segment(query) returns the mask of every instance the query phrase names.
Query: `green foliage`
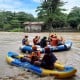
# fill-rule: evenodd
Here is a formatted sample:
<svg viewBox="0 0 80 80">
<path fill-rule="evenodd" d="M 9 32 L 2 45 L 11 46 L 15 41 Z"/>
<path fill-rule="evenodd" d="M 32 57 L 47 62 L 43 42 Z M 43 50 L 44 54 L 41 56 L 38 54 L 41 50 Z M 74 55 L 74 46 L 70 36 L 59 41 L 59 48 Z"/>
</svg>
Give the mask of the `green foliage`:
<svg viewBox="0 0 80 80">
<path fill-rule="evenodd" d="M 12 26 L 12 28 L 16 28 L 20 27 L 20 23 L 19 20 L 11 20 L 10 23 Z"/>
<path fill-rule="evenodd" d="M 11 24 L 6 23 L 8 24 L 3 24 L 3 30 L 7 31 L 11 29 Z"/>
<path fill-rule="evenodd" d="M 15 28 L 11 30 L 8 31 L 11 32 L 23 32 L 23 29 L 21 28 Z"/>
<path fill-rule="evenodd" d="M 80 7 L 74 7 L 70 13 L 69 14 L 67 18 L 67 20 L 70 26 L 73 28 L 77 29 L 77 27 L 80 23 Z"/>
<path fill-rule="evenodd" d="M 20 31 L 18 28 L 23 28 L 23 22 L 25 22 L 25 21 L 35 21 L 36 20 L 32 14 L 29 14 L 24 12 L 17 12 L 17 13 L 16 12 L 11 12 L 11 11 L 2 11 L 0 12 L 0 30 L 3 30 L 3 31 L 9 31 L 10 29 L 11 31 L 18 31 L 18 30 Z M 16 30 L 15 28 L 17 28 Z M 13 30 L 12 30 L 13 29 Z"/>
<path fill-rule="evenodd" d="M 16 17 L 19 21 L 23 22 L 28 21 L 34 21 L 34 16 L 32 14 L 28 14 L 27 12 L 27 14 L 24 12 L 18 12 L 20 13 L 16 13 Z"/>
<path fill-rule="evenodd" d="M 18 31 L 23 31 L 23 22 L 28 21 L 42 21 L 46 24 L 42 25 L 45 27 L 42 27 L 42 31 L 50 31 L 54 29 L 55 27 L 55 29 L 57 28 L 61 29 L 59 28 L 64 28 L 65 26 L 67 27 L 68 25 L 71 26 L 72 30 L 73 29 L 79 30 L 80 28 L 80 7 L 74 7 L 70 13 L 68 14 L 63 13 L 63 11 L 64 11 L 66 10 L 61 8 L 64 4 L 65 3 L 60 0 L 43 0 L 43 1 L 39 7 L 37 8 L 36 12 L 38 13 L 38 17 L 37 18 L 33 18 L 35 17 L 31 14 L 23 12 L 19 12 L 15 13 L 17 12 L 5 11 L 1 11 L 0 14 L 0 30 L 5 31 L 15 31 L 13 32 Z"/>
<path fill-rule="evenodd" d="M 0 30 L 3 29 L 3 24 L 4 23 L 0 22 Z"/>
<path fill-rule="evenodd" d="M 62 6 L 65 4 L 59 0 L 43 0 L 43 4 L 42 2 L 41 6 L 38 7 L 36 11 L 38 12 L 38 18 L 39 20 L 43 20 L 45 23 L 45 28 L 43 26 L 43 31 L 45 29 L 49 30 L 49 29 L 52 30 L 54 28 L 63 27 L 66 23 L 67 14 L 62 13 L 63 10 L 65 10 L 65 9 L 61 9 L 61 5 Z M 50 29 L 50 28 L 51 28 L 52 29 Z"/>
</svg>

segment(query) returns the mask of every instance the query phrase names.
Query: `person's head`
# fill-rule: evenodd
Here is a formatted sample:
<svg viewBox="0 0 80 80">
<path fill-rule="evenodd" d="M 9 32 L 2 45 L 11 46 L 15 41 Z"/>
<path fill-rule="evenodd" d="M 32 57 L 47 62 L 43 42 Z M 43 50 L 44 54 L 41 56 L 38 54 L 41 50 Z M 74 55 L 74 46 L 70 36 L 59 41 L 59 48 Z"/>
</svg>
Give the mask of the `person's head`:
<svg viewBox="0 0 80 80">
<path fill-rule="evenodd" d="M 46 54 L 50 54 L 51 53 L 51 49 L 49 47 L 45 47 L 45 52 Z"/>
<path fill-rule="evenodd" d="M 32 46 L 32 50 L 35 51 L 37 51 L 37 47 L 36 46 Z"/>
<path fill-rule="evenodd" d="M 25 35 L 25 38 L 28 38 L 28 35 Z"/>
<path fill-rule="evenodd" d="M 46 35 L 45 37 L 44 35 L 43 39 L 47 39 Z"/>
<path fill-rule="evenodd" d="M 38 38 L 38 36 L 35 36 L 35 38 Z"/>
<path fill-rule="evenodd" d="M 54 37 L 53 33 L 50 37 Z"/>
</svg>

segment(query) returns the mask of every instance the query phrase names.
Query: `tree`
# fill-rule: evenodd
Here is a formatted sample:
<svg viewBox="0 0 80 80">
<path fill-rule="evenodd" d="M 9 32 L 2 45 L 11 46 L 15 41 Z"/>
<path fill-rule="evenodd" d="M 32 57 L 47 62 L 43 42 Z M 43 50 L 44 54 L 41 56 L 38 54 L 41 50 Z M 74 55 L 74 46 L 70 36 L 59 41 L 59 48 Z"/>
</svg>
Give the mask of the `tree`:
<svg viewBox="0 0 80 80">
<path fill-rule="evenodd" d="M 64 23 L 65 24 L 65 19 L 66 19 L 66 16 L 64 16 L 65 14 L 60 11 L 65 10 L 60 8 L 61 6 L 63 6 L 64 3 L 59 0 L 43 0 L 43 2 L 41 3 L 41 6 L 39 6 L 36 11 L 38 12 L 38 18 L 39 20 L 43 20 L 45 22 L 45 26 L 47 27 L 45 29 L 48 29 L 49 30 L 51 28 L 52 31 L 52 28 L 56 27 L 56 26 L 61 26 L 62 23 Z M 60 25 L 57 25 L 57 22 L 58 22 L 58 24 L 62 21 L 62 22 Z M 53 23 L 55 23 L 53 24 Z M 63 19 L 63 20 L 62 19 Z M 55 25 L 54 25 L 55 24 Z"/>
<path fill-rule="evenodd" d="M 15 15 L 17 19 L 21 22 L 30 21 L 34 21 L 34 16 L 31 14 L 30 14 L 23 12 L 17 12 L 19 13 L 15 13 L 17 14 Z"/>
<path fill-rule="evenodd" d="M 11 20 L 10 22 L 12 30 L 14 28 L 20 28 L 20 24 L 19 20 Z"/>
<path fill-rule="evenodd" d="M 11 24 L 7 23 L 8 24 L 3 24 L 3 29 L 4 31 L 8 31 L 8 30 L 12 29 L 12 28 Z"/>
<path fill-rule="evenodd" d="M 69 14 L 67 18 L 69 24 L 72 28 L 77 29 L 77 27 L 80 23 L 80 7 L 74 7 L 70 13 Z"/>
<path fill-rule="evenodd" d="M 28 13 L 23 12 L 19 12 L 15 13 L 17 12 L 5 11 L 1 11 L 0 14 L 0 30 L 9 31 L 13 29 L 15 30 L 16 29 L 17 31 L 17 28 L 22 29 L 23 27 L 23 22 L 28 21 L 35 21 L 35 19 L 33 15 Z"/>
<path fill-rule="evenodd" d="M 15 14 L 15 19 L 18 20 L 19 20 L 21 27 L 22 29 L 23 27 L 23 23 L 26 21 L 34 21 L 35 19 L 33 15 L 31 14 L 30 14 L 23 12 L 19 12 Z"/>
</svg>

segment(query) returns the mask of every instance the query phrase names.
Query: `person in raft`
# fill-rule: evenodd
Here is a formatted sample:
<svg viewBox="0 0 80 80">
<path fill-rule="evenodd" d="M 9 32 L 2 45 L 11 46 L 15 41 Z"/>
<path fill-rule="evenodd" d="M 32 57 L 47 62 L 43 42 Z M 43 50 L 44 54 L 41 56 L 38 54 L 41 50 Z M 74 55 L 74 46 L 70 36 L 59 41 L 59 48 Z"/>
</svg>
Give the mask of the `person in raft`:
<svg viewBox="0 0 80 80">
<path fill-rule="evenodd" d="M 39 38 L 40 40 L 40 36 L 35 36 L 35 38 L 33 38 L 33 41 L 34 45 L 40 45 Z"/>
<path fill-rule="evenodd" d="M 50 70 L 54 69 L 54 65 L 57 59 L 56 57 L 51 51 L 49 47 L 46 47 L 45 49 L 45 53 L 41 61 L 35 61 L 34 64 L 42 67 L 46 69 L 50 69 Z"/>
<path fill-rule="evenodd" d="M 26 34 L 22 40 L 22 45 L 29 45 L 28 34 L 27 36 Z"/>
<path fill-rule="evenodd" d="M 61 45 L 63 45 L 65 41 L 64 40 L 62 36 L 61 35 L 59 39 L 58 37 L 58 46 Z"/>
<path fill-rule="evenodd" d="M 47 43 L 48 41 L 46 36 L 45 36 L 41 39 L 40 44 L 40 46 L 43 48 L 47 46 Z"/>
<path fill-rule="evenodd" d="M 50 45 L 54 47 L 55 48 L 58 44 L 58 39 L 56 33 L 55 35 L 51 35 L 50 40 Z"/>
<path fill-rule="evenodd" d="M 60 38 L 55 34 L 53 34 L 49 36 L 49 39 L 50 45 L 55 47 L 60 45 L 64 44 L 64 41 L 62 35 Z"/>
<path fill-rule="evenodd" d="M 32 53 L 21 58 L 22 63 L 23 62 L 27 62 L 25 61 L 32 63 L 30 64 L 34 64 L 35 61 L 39 61 L 40 59 L 41 54 L 39 50 L 38 51 L 36 46 L 32 46 L 32 51 L 33 49 Z"/>
</svg>

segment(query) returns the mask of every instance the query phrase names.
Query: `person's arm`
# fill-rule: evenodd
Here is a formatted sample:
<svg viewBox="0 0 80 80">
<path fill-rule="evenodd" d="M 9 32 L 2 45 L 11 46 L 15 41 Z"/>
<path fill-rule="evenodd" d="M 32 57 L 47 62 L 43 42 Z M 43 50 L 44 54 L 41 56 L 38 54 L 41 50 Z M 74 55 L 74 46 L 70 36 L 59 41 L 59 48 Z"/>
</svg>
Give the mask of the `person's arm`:
<svg viewBox="0 0 80 80">
<path fill-rule="evenodd" d="M 30 58 L 31 58 L 31 55 L 26 55 L 23 57 Z"/>
</svg>

